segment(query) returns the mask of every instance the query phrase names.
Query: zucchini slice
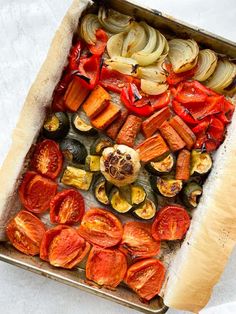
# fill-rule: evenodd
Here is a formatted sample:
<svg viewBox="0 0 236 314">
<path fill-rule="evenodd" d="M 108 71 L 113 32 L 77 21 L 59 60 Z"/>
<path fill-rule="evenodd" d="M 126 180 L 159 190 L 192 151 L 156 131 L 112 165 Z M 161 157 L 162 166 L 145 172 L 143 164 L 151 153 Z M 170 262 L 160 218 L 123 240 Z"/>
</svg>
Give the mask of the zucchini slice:
<svg viewBox="0 0 236 314">
<path fill-rule="evenodd" d="M 151 219 L 155 216 L 156 212 L 157 211 L 156 206 L 154 202 L 151 198 L 146 198 L 146 200 L 133 211 L 132 214 L 136 217 L 140 219 L 146 220 L 150 220 Z"/>
<path fill-rule="evenodd" d="M 117 187 L 113 187 L 109 196 L 110 202 L 111 205 L 114 210 L 119 213 L 123 214 L 129 212 L 132 208 L 132 204 L 129 203 L 125 198 Z"/>
<path fill-rule="evenodd" d="M 83 190 L 88 191 L 91 185 L 93 178 L 93 173 L 85 171 L 85 170 L 70 166 L 67 166 L 65 170 L 61 179 L 61 182 L 66 185 L 75 187 L 76 188 Z"/>
<path fill-rule="evenodd" d="M 90 154 L 93 155 L 102 155 L 102 153 L 105 148 L 113 146 L 113 142 L 110 138 L 106 137 L 101 137 L 94 141 L 95 142 L 91 145 L 90 150 Z"/>
<path fill-rule="evenodd" d="M 193 208 L 197 207 L 199 200 L 200 197 L 202 193 L 202 187 L 195 182 L 189 182 L 184 188 L 182 192 L 184 205 L 185 204 L 188 207 Z"/>
<path fill-rule="evenodd" d="M 131 184 L 131 202 L 133 206 L 139 205 L 140 204 L 144 202 L 146 198 L 146 192 L 144 188 L 142 186 L 137 184 L 133 184 L 132 186 Z"/>
<path fill-rule="evenodd" d="M 194 174 L 200 175 L 204 175 L 208 173 L 212 167 L 212 159 L 209 153 L 196 150 L 192 150 L 191 155 L 191 175 L 196 175 Z"/>
<path fill-rule="evenodd" d="M 86 170 L 93 172 L 97 172 L 100 171 L 100 156 L 92 155 L 88 155 L 86 158 L 85 164 Z"/>
<path fill-rule="evenodd" d="M 172 154 L 170 154 L 166 156 L 161 160 L 157 161 L 152 161 L 145 165 L 146 170 L 153 174 L 160 175 L 166 174 L 170 173 L 173 169 L 175 165 L 175 156 Z"/>
<path fill-rule="evenodd" d="M 182 180 L 177 180 L 172 177 L 166 176 L 164 177 L 151 177 L 150 180 L 151 185 L 154 191 L 163 196 L 168 197 L 174 197 L 182 190 L 182 186 L 183 186 Z"/>
<path fill-rule="evenodd" d="M 94 182 L 93 189 L 94 195 L 97 201 L 104 205 L 109 205 L 110 203 L 109 197 L 108 193 L 111 187 L 104 177 L 102 176 L 101 176 Z"/>
<path fill-rule="evenodd" d="M 69 132 L 70 124 L 69 119 L 67 114 L 63 112 L 57 112 L 48 116 L 45 121 L 43 127 L 43 133 L 44 137 L 55 140 L 64 138 L 68 133 Z"/>
<path fill-rule="evenodd" d="M 74 131 L 80 134 L 88 135 L 93 136 L 97 135 L 98 133 L 97 131 L 92 125 L 85 121 L 85 119 L 80 116 L 78 112 L 77 112 L 73 114 L 71 120 Z"/>
<path fill-rule="evenodd" d="M 83 144 L 77 140 L 70 138 L 64 138 L 60 143 L 60 148 L 63 154 L 66 159 L 75 163 L 84 163 L 85 159 L 87 155 L 87 151 L 84 145 L 85 144 Z"/>
</svg>

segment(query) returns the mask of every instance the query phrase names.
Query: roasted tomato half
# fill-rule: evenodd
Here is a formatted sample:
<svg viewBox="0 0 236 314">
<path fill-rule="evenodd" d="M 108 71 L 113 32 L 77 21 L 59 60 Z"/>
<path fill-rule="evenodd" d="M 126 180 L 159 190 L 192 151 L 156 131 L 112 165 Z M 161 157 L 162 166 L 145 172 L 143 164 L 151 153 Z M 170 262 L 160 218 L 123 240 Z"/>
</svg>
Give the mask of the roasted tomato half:
<svg viewBox="0 0 236 314">
<path fill-rule="evenodd" d="M 50 205 L 50 219 L 52 223 L 69 224 L 80 222 L 83 216 L 85 211 L 85 207 L 84 200 L 82 196 L 79 192 L 72 189 L 67 189 L 69 190 L 64 190 L 56 194 L 56 196 L 51 200 Z"/>
<path fill-rule="evenodd" d="M 138 294 L 141 299 L 148 301 L 150 300 L 159 293 L 164 281 L 165 275 L 165 268 L 161 261 L 153 258 L 149 258 L 138 262 L 129 267 L 126 276 L 124 280 L 127 285 Z"/>
<path fill-rule="evenodd" d="M 9 221 L 6 228 L 6 232 L 9 239 L 13 246 L 18 250 L 28 255 L 35 255 L 39 254 L 41 241 L 45 233 L 46 229 L 44 225 L 40 220 L 40 219 L 35 216 L 31 213 L 22 209 L 16 216 Z"/>
<path fill-rule="evenodd" d="M 70 269 L 78 265 L 87 254 L 90 249 L 90 244 L 85 241 L 78 233 L 77 230 L 71 227 L 63 225 L 60 225 L 56 227 L 49 230 L 45 233 L 41 244 L 40 251 L 40 258 L 49 262 L 51 265 L 68 269 Z"/>
<path fill-rule="evenodd" d="M 155 241 L 151 234 L 151 226 L 145 223 L 129 221 L 124 226 L 124 231 L 121 243 L 120 248 L 124 253 L 128 253 L 132 258 L 137 259 L 143 258 L 152 257 L 159 253 L 160 249 L 160 241 Z"/>
<path fill-rule="evenodd" d="M 45 140 L 37 144 L 32 158 L 31 164 L 31 168 L 37 172 L 48 178 L 55 179 L 59 174 L 62 168 L 63 160 L 63 156 L 59 148 L 59 145 L 55 142 L 51 140 Z"/>
<path fill-rule="evenodd" d="M 43 177 L 34 172 L 30 171 L 25 174 L 22 182 L 18 190 L 20 199 L 25 208 L 32 212 L 37 213 L 41 213 L 45 211 L 49 208 L 50 201 L 52 197 L 56 194 L 57 190 L 57 184 L 51 180 Z"/>
<path fill-rule="evenodd" d="M 169 205 L 164 207 L 160 209 L 152 225 L 152 230 L 151 230 L 153 238 L 157 240 L 175 240 L 182 239 L 186 233 L 190 225 L 190 218 L 187 212 L 183 206 L 175 205 Z"/>
<path fill-rule="evenodd" d="M 123 279 L 126 273 L 127 269 L 127 262 L 126 258 L 124 254 L 118 250 L 114 249 L 106 249 L 97 247 L 93 247 L 89 255 L 86 266 L 86 276 L 88 280 L 92 281 L 101 286 L 105 286 L 107 288 L 114 288 L 119 285 L 119 284 Z"/>
<path fill-rule="evenodd" d="M 123 232 L 122 224 L 116 216 L 109 212 L 105 210 L 98 208 L 93 208 L 84 214 L 81 224 L 79 228 L 79 234 L 88 241 L 96 245 L 103 247 L 111 247 L 117 245 L 121 240 Z"/>
</svg>

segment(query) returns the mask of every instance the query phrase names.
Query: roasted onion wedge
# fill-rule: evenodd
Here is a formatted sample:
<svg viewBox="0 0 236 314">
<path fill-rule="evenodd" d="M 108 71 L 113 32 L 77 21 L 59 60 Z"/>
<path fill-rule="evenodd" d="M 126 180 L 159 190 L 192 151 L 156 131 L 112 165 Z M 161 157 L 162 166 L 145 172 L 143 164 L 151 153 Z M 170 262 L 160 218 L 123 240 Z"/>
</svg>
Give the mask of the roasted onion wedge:
<svg viewBox="0 0 236 314">
<path fill-rule="evenodd" d="M 82 19 L 80 29 L 80 34 L 83 39 L 89 44 L 94 45 L 96 41 L 96 30 L 101 27 L 101 23 L 100 25 L 97 15 L 93 14 L 86 14 Z"/>
<path fill-rule="evenodd" d="M 213 74 L 212 75 L 206 82 L 207 87 L 208 87 L 218 92 L 223 93 L 225 88 L 226 89 L 231 85 L 234 80 L 236 76 L 236 66 L 234 63 L 227 61 L 229 60 L 223 59 L 225 60 L 219 60 L 217 64 L 217 66 Z"/>
<path fill-rule="evenodd" d="M 168 88 L 168 84 L 164 83 L 161 83 L 148 80 L 142 79 L 141 80 L 141 89 L 145 94 L 152 95 L 158 95 L 164 93 Z"/>
<path fill-rule="evenodd" d="M 132 22 L 132 23 L 131 27 L 124 40 L 123 44 L 122 53 L 121 55 L 124 57 L 131 57 L 133 53 L 134 53 L 143 49 L 146 45 L 147 41 L 147 36 L 144 27 L 140 24 L 136 22 Z"/>
<path fill-rule="evenodd" d="M 117 56 L 121 56 L 123 44 L 125 36 L 125 33 L 123 32 L 114 35 L 110 37 L 107 43 L 107 51 L 111 59 L 112 58 Z"/>
<path fill-rule="evenodd" d="M 105 60 L 105 64 L 112 68 L 112 69 L 117 71 L 123 74 L 128 75 L 136 76 L 137 74 L 138 65 L 135 59 L 122 57 L 116 56 L 118 57 L 112 57 L 114 58 Z"/>
<path fill-rule="evenodd" d="M 149 80 L 152 81 L 162 83 L 166 81 L 167 73 L 163 66 L 163 62 L 158 62 L 158 63 L 144 67 L 139 67 L 138 70 L 138 77 L 141 79 Z"/>
<path fill-rule="evenodd" d="M 131 26 L 132 17 L 122 14 L 112 9 L 105 9 L 104 7 L 100 7 L 98 13 L 98 17 L 99 21 L 104 28 L 111 33 L 115 34 L 121 32 L 128 31 Z"/>
<path fill-rule="evenodd" d="M 188 39 L 189 40 L 179 39 L 173 39 L 169 41 L 169 46 L 170 50 L 168 55 L 173 68 L 174 73 L 181 73 L 187 71 L 191 69 L 196 65 L 198 58 L 199 48 L 197 44 L 194 40 Z"/>
<path fill-rule="evenodd" d="M 193 78 L 199 81 L 204 81 L 208 79 L 213 73 L 217 65 L 217 56 L 214 51 L 213 51 L 209 49 L 204 49 L 199 52 L 198 61 L 198 67 L 196 72 Z"/>
</svg>

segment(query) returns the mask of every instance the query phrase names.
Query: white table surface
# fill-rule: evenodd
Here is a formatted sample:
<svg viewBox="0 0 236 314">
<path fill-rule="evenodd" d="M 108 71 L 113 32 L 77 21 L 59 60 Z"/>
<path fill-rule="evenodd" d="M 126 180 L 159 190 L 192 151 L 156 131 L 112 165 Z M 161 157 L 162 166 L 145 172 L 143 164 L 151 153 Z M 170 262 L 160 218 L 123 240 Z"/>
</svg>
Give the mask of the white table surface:
<svg viewBox="0 0 236 314">
<path fill-rule="evenodd" d="M 70 4 L 72 0 L 0 0 L 0 166 L 10 145 L 10 136 L 18 118 L 19 113 L 29 89 L 38 71 L 46 56 L 51 41 L 62 18 Z M 66 286 L 4 263 L 0 262 L 0 314 L 29 314 L 33 313 L 52 314 L 68 314 L 73 313 L 90 314 L 134 314 L 138 312 L 88 294 L 77 289 Z M 143 5 L 152 7 L 229 39 L 236 41 L 236 29 L 235 25 L 236 9 L 236 4 L 235 0 L 218 1 L 214 0 L 136 0 Z M 200 313 L 223 314 L 236 313 L 236 250 L 235 250 L 219 283 L 215 288 L 212 298 L 206 309 Z M 179 311 L 169 310 L 170 314 L 184 313 Z"/>
</svg>

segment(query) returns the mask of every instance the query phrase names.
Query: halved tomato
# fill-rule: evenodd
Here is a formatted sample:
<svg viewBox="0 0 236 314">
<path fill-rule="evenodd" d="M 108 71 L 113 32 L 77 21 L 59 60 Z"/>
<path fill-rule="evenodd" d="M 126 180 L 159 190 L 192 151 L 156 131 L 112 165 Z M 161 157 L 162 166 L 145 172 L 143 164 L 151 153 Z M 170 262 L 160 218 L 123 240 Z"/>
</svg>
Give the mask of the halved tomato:
<svg viewBox="0 0 236 314">
<path fill-rule="evenodd" d="M 164 207 L 160 209 L 152 225 L 152 229 L 151 230 L 153 238 L 157 240 L 175 240 L 182 239 L 186 233 L 190 225 L 190 218 L 187 212 L 184 207 L 178 205 L 172 204 L 174 205 L 169 205 Z"/>
<path fill-rule="evenodd" d="M 72 189 L 67 189 L 69 190 L 64 190 L 58 193 L 57 193 L 55 197 L 51 199 L 50 206 L 50 219 L 52 223 L 71 224 L 75 223 L 80 222 L 83 216 L 85 211 L 85 207 L 84 200 L 82 196 L 79 192 Z"/>
<path fill-rule="evenodd" d="M 151 234 L 151 225 L 144 223 L 131 221 L 124 224 L 124 231 L 121 243 L 120 248 L 123 252 L 127 252 L 133 259 L 152 257 L 159 253 L 160 249 L 160 241 L 155 241 Z"/>
<path fill-rule="evenodd" d="M 59 148 L 59 146 L 56 142 L 47 139 L 37 144 L 32 158 L 31 164 L 31 168 L 42 175 L 49 178 L 54 179 L 58 176 L 62 168 L 63 160 L 63 156 Z"/>
<path fill-rule="evenodd" d="M 72 268 L 79 264 L 85 256 L 86 256 L 90 249 L 90 244 L 85 241 L 78 233 L 76 229 L 64 225 L 60 225 L 47 231 L 44 236 L 41 244 L 40 251 L 40 258 L 49 262 L 51 265 L 68 269 Z"/>
<path fill-rule="evenodd" d="M 116 216 L 109 212 L 103 209 L 97 208 L 93 208 L 88 211 L 84 215 L 80 226 L 78 230 L 80 235 L 88 241 L 96 245 L 103 247 L 111 247 L 116 245 L 120 242 L 122 237 L 123 231 L 122 225 L 120 221 Z"/>
<path fill-rule="evenodd" d="M 6 229 L 6 233 L 10 241 L 15 248 L 25 254 L 33 256 L 39 254 L 41 241 L 45 233 L 46 229 L 42 221 L 31 213 L 22 209 L 17 215 L 8 222 Z"/>
<path fill-rule="evenodd" d="M 153 258 L 149 258 L 138 262 L 129 267 L 126 276 L 124 280 L 127 285 L 138 294 L 141 299 L 148 301 L 150 300 L 159 293 L 164 281 L 165 275 L 165 268 L 161 261 Z"/>
<path fill-rule="evenodd" d="M 32 171 L 28 171 L 24 176 L 23 180 L 18 190 L 20 199 L 25 208 L 34 213 L 42 213 L 49 208 L 50 201 L 52 197 L 56 194 L 57 190 L 57 184 L 53 181 L 49 179 L 43 177 Z"/>
<path fill-rule="evenodd" d="M 117 287 L 124 277 L 126 273 L 127 269 L 127 262 L 126 258 L 124 254 L 118 250 L 114 249 L 106 249 L 97 247 L 93 247 L 89 255 L 86 265 L 86 276 L 88 280 L 92 281 L 101 286 L 105 286 L 107 288 L 113 288 Z"/>
</svg>

